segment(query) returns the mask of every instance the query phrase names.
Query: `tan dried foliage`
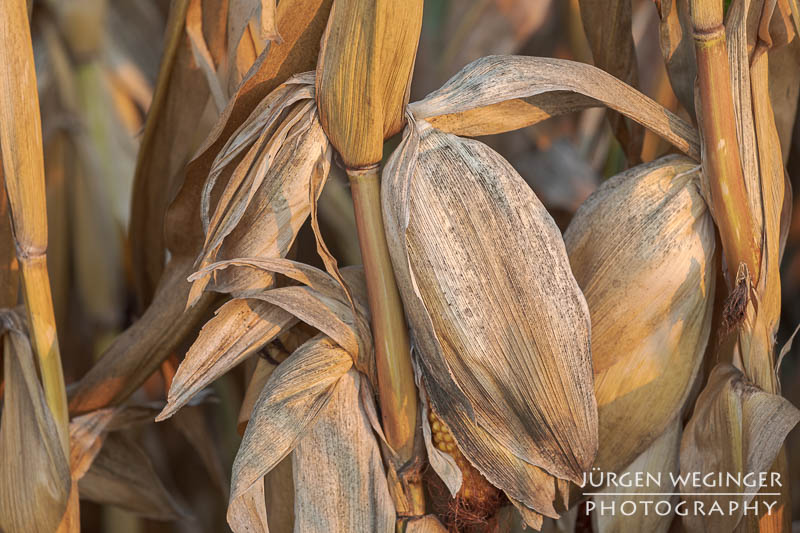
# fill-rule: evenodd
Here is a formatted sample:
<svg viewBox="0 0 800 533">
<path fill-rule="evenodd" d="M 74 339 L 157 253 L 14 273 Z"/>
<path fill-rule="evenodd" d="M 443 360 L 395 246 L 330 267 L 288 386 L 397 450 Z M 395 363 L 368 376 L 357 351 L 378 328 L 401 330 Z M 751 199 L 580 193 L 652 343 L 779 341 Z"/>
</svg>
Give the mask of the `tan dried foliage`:
<svg viewBox="0 0 800 533">
<path fill-rule="evenodd" d="M 441 87 L 422 100 L 409 105 L 409 109 L 417 119 L 425 119 L 440 130 L 460 135 L 477 136 L 504 132 L 534 124 L 553 116 L 586 108 L 604 105 L 636 121 L 657 134 L 691 157 L 699 159 L 700 151 L 697 133 L 693 127 L 649 98 L 607 73 L 590 65 L 559 59 L 517 56 L 489 56 L 473 61 Z"/>
<path fill-rule="evenodd" d="M 628 0 L 616 0 L 609 2 L 598 2 L 594 0 L 581 0 L 579 4 L 583 25 L 592 53 L 595 66 L 617 78 L 634 88 L 638 87 L 638 75 L 637 60 L 632 29 L 632 2 Z M 636 162 L 640 160 L 644 131 L 640 125 L 627 121 L 615 112 L 608 116 L 613 130 L 631 162 Z"/>
<path fill-rule="evenodd" d="M 636 501 L 636 510 L 632 513 L 613 513 L 592 512 L 593 530 L 599 533 L 625 533 L 631 531 L 644 531 L 656 533 L 667 533 L 675 517 L 672 513 L 663 513 L 663 506 L 659 506 L 661 513 L 650 510 L 645 512 L 645 501 L 653 501 L 654 497 L 648 494 L 641 495 L 637 493 L 660 492 L 676 492 L 678 488 L 671 483 L 680 473 L 679 457 L 682 423 L 681 419 L 675 419 L 650 445 L 650 446 L 619 474 L 623 475 L 627 472 L 631 480 L 641 473 L 660 476 L 661 484 L 654 486 L 646 486 L 642 483 L 633 483 L 631 487 L 614 486 L 600 491 L 601 495 L 592 497 L 598 506 L 613 501 Z M 664 497 L 674 507 L 679 501 L 679 495 Z M 603 497 L 604 492 L 609 494 Z"/>
<path fill-rule="evenodd" d="M 371 531 L 388 533 L 395 530 L 395 509 L 390 496 L 380 450 L 369 421 L 361 405 L 363 375 L 351 369 L 338 381 L 328 404 L 320 414 L 313 426 L 292 453 L 295 495 L 295 528 L 300 531 Z M 333 485 L 339 490 L 329 490 Z"/>
<path fill-rule="evenodd" d="M 312 427 L 322 411 L 331 399 L 337 382 L 352 366 L 351 356 L 326 337 L 321 334 L 306 343 L 297 350 L 273 372 L 255 405 L 233 467 L 228 522 L 242 503 L 237 501 L 241 498 L 249 499 L 248 493 L 256 487 L 263 484 L 262 478 L 294 449 Z"/>
<path fill-rule="evenodd" d="M 81 497 L 99 503 L 115 505 L 145 517 L 157 520 L 174 520 L 191 516 L 190 512 L 169 493 L 156 473 L 150 459 L 141 447 L 128 437 L 118 433 L 110 433 L 106 437 L 100 450 L 88 470 L 78 482 Z"/>
</svg>

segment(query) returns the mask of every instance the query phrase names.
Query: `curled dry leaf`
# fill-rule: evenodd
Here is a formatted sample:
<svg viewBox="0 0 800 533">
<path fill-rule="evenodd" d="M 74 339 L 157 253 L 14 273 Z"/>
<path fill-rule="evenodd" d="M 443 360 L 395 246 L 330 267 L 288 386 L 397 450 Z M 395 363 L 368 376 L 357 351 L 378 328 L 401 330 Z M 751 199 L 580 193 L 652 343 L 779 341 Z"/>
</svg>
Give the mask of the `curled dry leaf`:
<svg viewBox="0 0 800 533">
<path fill-rule="evenodd" d="M 596 506 L 616 500 L 617 504 L 623 501 L 632 501 L 637 502 L 635 513 L 602 513 L 596 509 L 591 513 L 593 530 L 599 533 L 625 533 L 631 531 L 662 533 L 668 532 L 675 516 L 673 512 L 664 513 L 662 505 L 657 512 L 653 506 L 646 513 L 643 501 L 654 501 L 653 495 L 639 495 L 638 493 L 658 492 L 673 493 L 678 489 L 672 483 L 680 472 L 679 458 L 682 424 L 681 419 L 675 419 L 668 427 L 650 446 L 619 474 L 628 473 L 628 479 L 634 479 L 638 472 L 660 476 L 661 483 L 653 487 L 642 483 L 635 482 L 629 487 L 615 485 L 602 490 L 600 495 L 592 497 Z M 678 495 L 664 497 L 673 507 L 678 501 Z"/>
<path fill-rule="evenodd" d="M 361 374 L 352 369 L 339 379 L 328 404 L 323 410 L 310 430 L 299 443 L 292 454 L 295 494 L 295 531 L 357 531 L 392 532 L 395 528 L 395 509 L 390 496 L 380 450 L 369 421 L 360 403 Z M 339 490 L 329 490 L 332 485 Z"/>
<path fill-rule="evenodd" d="M 206 241 L 197 264 L 200 269 L 217 259 L 232 259 L 242 257 L 282 257 L 286 255 L 300 228 L 310 214 L 309 176 L 319 171 L 319 179 L 323 184 L 328 174 L 330 155 L 327 141 L 316 117 L 313 101 L 308 98 L 314 94 L 308 82 L 309 76 L 299 76 L 270 94 L 228 142 L 217 158 L 203 190 L 201 215 L 206 232 Z M 230 269 L 210 276 L 204 275 L 194 281 L 190 304 L 199 296 L 202 289 L 238 294 L 253 287 L 264 289 L 272 283 L 274 277 L 266 270 Z M 236 163 L 211 215 L 210 208 L 218 177 L 225 172 L 231 161 Z"/>
<path fill-rule="evenodd" d="M 175 500 L 158 477 L 148 456 L 136 443 L 119 433 L 112 433 L 106 436 L 105 441 L 89 469 L 78 483 L 81 498 L 104 504 L 115 505 L 145 517 L 156 520 L 173 520 L 191 516 L 188 510 Z"/>
<path fill-rule="evenodd" d="M 607 73 L 589 65 L 560 59 L 519 56 L 487 56 L 469 64 L 440 88 L 409 107 L 415 118 L 424 119 L 440 130 L 460 135 L 477 136 L 503 132 L 528 126 L 557 115 L 582 109 L 604 105 L 636 121 L 657 134 L 694 159 L 699 160 L 700 154 L 697 132 L 689 124 L 646 96 Z"/>
<path fill-rule="evenodd" d="M 2 419 L 0 423 L 0 457 L 4 458 L 0 463 L 0 529 L 8 533 L 50 533 L 58 528 L 66 508 L 71 486 L 69 463 L 63 451 L 57 428 L 46 402 L 37 374 L 30 342 L 22 330 L 22 321 L 10 312 L 4 312 L 2 317 L 3 327 L 3 370 L 4 384 Z"/>
<path fill-rule="evenodd" d="M 625 467 L 665 430 L 682 409 L 703 358 L 710 334 L 717 265 L 714 224 L 698 188 L 699 169 L 690 159 L 674 155 L 635 167 L 606 181 L 581 205 L 564 236 L 574 275 L 586 298 L 592 318 L 592 353 L 599 421 L 599 447 L 595 465 L 605 471 L 617 471 Z"/>
<path fill-rule="evenodd" d="M 282 42 L 277 25 L 277 8 L 275 0 L 231 0 L 229 4 L 227 18 L 227 57 L 228 79 L 228 94 L 233 94 L 246 73 L 265 47 L 270 45 L 269 41 Z"/>
<path fill-rule="evenodd" d="M 203 327 L 197 339 L 192 345 L 178 368 L 168 392 L 167 404 L 155 420 L 162 421 L 171 416 L 201 390 L 254 353 L 282 332 L 296 323 L 296 318 L 282 309 L 266 302 L 252 299 L 234 299 L 222 305 L 216 312 L 215 317 Z"/>
<path fill-rule="evenodd" d="M 339 273 L 341 284 L 330 275 L 314 267 L 282 258 L 270 259 L 239 258 L 234 260 L 217 262 L 206 268 L 211 271 L 233 267 L 279 273 L 308 285 L 304 286 L 291 286 L 265 290 L 249 290 L 245 293 L 251 298 L 265 301 L 283 309 L 303 322 L 325 334 L 350 353 L 357 368 L 370 378 L 372 383 L 376 383 L 376 372 L 373 354 L 373 345 L 369 327 L 369 315 L 363 271 L 362 267 L 352 267 L 344 269 Z M 345 290 L 345 286 L 352 289 Z"/>
<path fill-rule="evenodd" d="M 247 495 L 254 485 L 263 483 L 262 478 L 293 450 L 311 428 L 333 395 L 335 386 L 340 379 L 352 366 L 352 357 L 324 335 L 318 335 L 299 348 L 274 371 L 256 403 L 234 462 L 229 507 L 229 518 L 242 503 L 236 500 Z"/>
<path fill-rule="evenodd" d="M 581 483 L 582 473 L 591 466 L 597 446 L 597 412 L 592 390 L 588 308 L 570 270 L 560 231 L 531 190 L 507 162 L 482 143 L 458 138 L 412 121 L 402 142 L 386 166 L 383 177 L 382 202 L 392 260 L 407 313 L 424 382 L 434 411 L 449 426 L 461 451 L 489 481 L 526 506 L 549 516 L 557 516 L 551 502 L 556 498 L 556 482 L 550 475 Z"/>
<path fill-rule="evenodd" d="M 788 432 L 800 421 L 800 412 L 785 398 L 764 391 L 753 384 L 736 367 L 722 363 L 714 366 L 705 388 L 698 397 L 693 414 L 684 431 L 680 453 L 680 468 L 682 477 L 691 472 L 710 472 L 736 476 L 751 474 L 752 483 L 748 486 L 735 486 L 726 492 L 745 493 L 737 496 L 701 496 L 690 494 L 697 491 L 697 487 L 690 485 L 680 487 L 684 499 L 691 505 L 701 501 L 708 510 L 715 500 L 726 510 L 733 502 L 740 505 L 731 513 L 689 513 L 681 518 L 688 533 L 704 531 L 733 531 L 742 518 L 743 505 L 749 503 L 766 482 L 770 492 L 780 492 L 780 487 L 770 478 L 761 480 L 758 474 L 768 472 L 776 457 Z M 787 483 L 782 478 L 779 483 Z"/>
<path fill-rule="evenodd" d="M 139 321 L 117 338 L 101 359 L 70 393 L 70 410 L 79 413 L 121 402 L 141 385 L 198 324 L 213 299 L 209 293 L 191 310 L 184 312 L 190 286 L 185 278 L 192 273 L 192 262 L 202 247 L 204 238 L 200 215 L 202 190 L 214 159 L 230 136 L 264 97 L 293 74 L 313 69 L 331 0 L 300 0 L 282 3 L 278 8 L 278 26 L 285 29 L 282 44 L 273 43 L 268 53 L 262 53 L 211 131 L 195 157 L 182 172 L 176 174 L 156 169 L 147 172 L 150 178 L 135 181 L 134 198 L 139 195 L 142 208 L 138 210 L 134 204 L 132 217 L 145 224 L 138 233 L 147 241 L 133 249 L 155 253 L 135 263 L 147 262 L 147 268 L 137 268 L 136 272 L 146 272 L 151 287 L 156 284 L 164 264 L 164 248 L 162 238 L 172 254 L 153 302 Z M 179 103 L 187 103 L 182 85 L 171 79 L 169 95 Z M 139 157 L 146 162 L 164 162 L 183 157 L 174 150 L 168 157 L 150 157 L 143 147 Z M 184 140 L 197 131 L 197 123 L 165 121 L 192 130 L 189 134 L 174 135 Z M 157 89 L 150 113 L 153 125 L 166 122 L 157 118 L 156 103 L 160 96 Z M 182 15 L 176 12 L 175 33 L 169 35 L 177 40 L 181 35 Z M 200 116 L 203 105 L 188 105 L 189 111 L 179 115 Z M 202 73 L 194 66 L 192 71 L 197 86 L 203 88 Z M 164 142 L 149 140 L 156 146 L 170 146 L 171 133 L 165 132 Z M 188 42 L 182 40 L 186 53 L 179 56 L 192 61 Z M 175 176 L 166 187 L 157 179 L 164 176 Z M 167 59 L 162 70 L 169 71 L 172 63 Z M 180 2 L 174 7 L 185 9 L 189 2 Z M 188 92 L 193 98 L 203 91 L 193 90 Z M 165 203 L 174 198 L 168 210 Z"/>
</svg>

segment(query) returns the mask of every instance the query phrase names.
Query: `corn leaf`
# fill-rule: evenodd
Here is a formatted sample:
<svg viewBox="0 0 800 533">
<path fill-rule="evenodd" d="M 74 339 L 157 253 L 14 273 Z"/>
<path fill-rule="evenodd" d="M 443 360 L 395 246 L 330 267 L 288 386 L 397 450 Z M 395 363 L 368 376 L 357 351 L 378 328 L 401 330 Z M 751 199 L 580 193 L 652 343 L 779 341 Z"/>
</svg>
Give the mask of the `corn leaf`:
<svg viewBox="0 0 800 533">
<path fill-rule="evenodd" d="M 424 119 L 440 130 L 460 135 L 475 136 L 504 132 L 534 124 L 553 116 L 586 108 L 604 105 L 636 121 L 660 136 L 694 159 L 699 160 L 699 147 L 697 133 L 690 125 L 652 100 L 609 74 L 589 65 L 558 59 L 517 56 L 487 56 L 469 64 L 440 88 L 409 107 L 415 118 Z"/>
<path fill-rule="evenodd" d="M 222 305 L 217 311 L 215 317 L 206 324 L 182 361 L 174 377 L 168 393 L 167 405 L 155 420 L 162 421 L 171 416 L 201 390 L 249 356 L 253 354 L 283 331 L 294 325 L 296 319 L 284 310 L 268 303 L 251 299 L 234 299 Z"/>
<path fill-rule="evenodd" d="M 106 436 L 104 443 L 89 469 L 78 483 L 81 498 L 104 504 L 115 505 L 150 519 L 167 521 L 191 516 L 188 510 L 169 493 L 156 473 L 148 456 L 136 443 L 119 433 L 112 433 Z"/>
</svg>

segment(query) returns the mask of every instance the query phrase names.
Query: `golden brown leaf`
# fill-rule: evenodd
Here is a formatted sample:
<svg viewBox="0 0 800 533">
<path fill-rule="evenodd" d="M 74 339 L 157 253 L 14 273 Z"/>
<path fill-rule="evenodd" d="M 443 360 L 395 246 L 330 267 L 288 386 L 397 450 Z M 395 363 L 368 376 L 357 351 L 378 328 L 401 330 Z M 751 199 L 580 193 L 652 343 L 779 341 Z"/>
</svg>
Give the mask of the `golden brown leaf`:
<svg viewBox="0 0 800 533">
<path fill-rule="evenodd" d="M 415 118 L 425 119 L 437 128 L 451 133 L 474 136 L 498 133 L 537 123 L 549 117 L 590 107 L 604 105 L 643 125 L 695 159 L 700 159 L 699 143 L 696 131 L 687 123 L 649 98 L 612 76 L 590 65 L 559 59 L 517 56 L 490 56 L 473 61 L 440 88 L 409 107 Z"/>
</svg>

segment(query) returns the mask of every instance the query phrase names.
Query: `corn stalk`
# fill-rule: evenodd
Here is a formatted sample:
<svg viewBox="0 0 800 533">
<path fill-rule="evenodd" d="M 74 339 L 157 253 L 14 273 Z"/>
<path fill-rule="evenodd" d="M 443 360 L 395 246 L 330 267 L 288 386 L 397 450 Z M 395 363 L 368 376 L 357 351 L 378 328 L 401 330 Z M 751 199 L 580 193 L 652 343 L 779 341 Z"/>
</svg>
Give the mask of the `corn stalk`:
<svg viewBox="0 0 800 533">
<path fill-rule="evenodd" d="M 57 424 L 65 455 L 69 458 L 69 440 L 67 404 L 46 261 L 47 231 L 44 172 L 40 114 L 26 1 L 12 0 L 0 5 L 0 67 L 0 113 L 4 117 L 0 127 L 0 139 L 3 151 L 3 162 L 17 254 L 20 266 L 22 289 L 28 313 L 31 341 L 38 358 L 46 400 Z"/>
<path fill-rule="evenodd" d="M 733 361 L 751 382 L 767 393 L 780 394 L 774 365 L 774 340 L 780 312 L 779 245 L 780 223 L 784 183 L 780 148 L 766 85 L 768 79 L 766 46 L 759 42 L 744 74 L 751 82 L 755 131 L 745 131 L 737 141 L 737 124 L 747 129 L 747 121 L 736 115 L 725 29 L 723 25 L 723 2 L 719 0 L 692 0 L 690 10 L 696 55 L 699 94 L 698 117 L 704 141 L 703 164 L 710 194 L 709 202 L 718 228 L 727 265 L 727 279 L 731 292 L 722 314 L 727 328 L 723 335 L 733 334 L 720 346 L 718 360 Z M 780 496 L 767 498 L 757 495 L 755 501 L 766 499 L 777 502 L 775 511 L 758 519 L 746 517 L 740 526 L 742 531 L 785 531 L 791 523 L 788 484 L 784 482 L 780 490 Z M 758 179 L 744 175 L 739 139 L 748 154 L 758 152 Z M 782 480 L 789 480 L 785 450 L 782 445 L 771 467 L 771 472 L 778 472 Z M 772 10 L 765 6 L 761 26 L 772 17 Z M 741 109 L 740 115 L 749 114 L 751 109 Z M 764 38 L 759 27 L 757 40 Z M 746 425 L 753 421 L 741 420 Z"/>
</svg>

